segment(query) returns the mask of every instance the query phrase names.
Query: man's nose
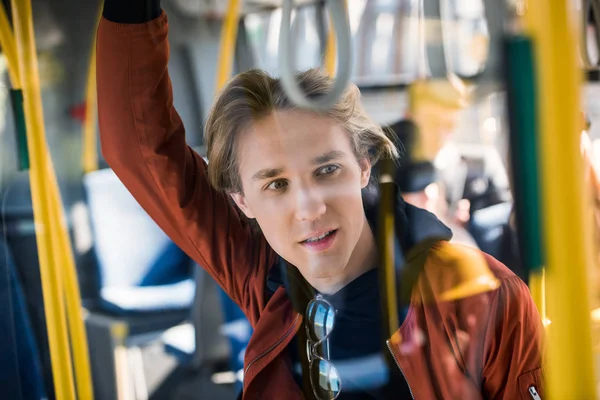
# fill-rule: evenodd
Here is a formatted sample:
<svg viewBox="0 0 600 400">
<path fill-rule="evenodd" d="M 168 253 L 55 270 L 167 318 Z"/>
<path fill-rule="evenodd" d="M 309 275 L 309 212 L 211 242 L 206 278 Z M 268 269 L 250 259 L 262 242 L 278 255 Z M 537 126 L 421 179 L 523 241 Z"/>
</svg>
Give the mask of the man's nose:
<svg viewBox="0 0 600 400">
<path fill-rule="evenodd" d="M 297 189 L 296 198 L 296 218 L 301 221 L 309 221 L 316 220 L 324 214 L 326 210 L 326 205 L 324 201 L 323 194 L 317 189 L 310 187 L 305 187 Z"/>
</svg>

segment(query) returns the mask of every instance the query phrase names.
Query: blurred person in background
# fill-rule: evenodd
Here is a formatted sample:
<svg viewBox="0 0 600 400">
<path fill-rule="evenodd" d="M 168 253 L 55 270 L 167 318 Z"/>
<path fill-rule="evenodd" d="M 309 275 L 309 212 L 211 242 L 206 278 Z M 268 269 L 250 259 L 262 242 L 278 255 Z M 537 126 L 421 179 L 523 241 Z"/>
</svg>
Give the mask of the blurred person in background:
<svg viewBox="0 0 600 400">
<path fill-rule="evenodd" d="M 451 81 L 444 79 L 420 80 L 412 83 L 408 90 L 409 108 L 404 119 L 388 126 L 397 138 L 397 145 L 402 153 L 397 170 L 396 181 L 401 189 L 403 197 L 408 203 L 432 212 L 450 228 L 454 235 L 452 241 L 473 247 L 477 247 L 474 239 L 464 227 L 469 215 L 468 203 L 457 198 L 457 204 L 448 205 L 445 186 L 438 177 L 434 161 L 440 151 L 451 137 L 457 126 L 461 111 L 468 106 L 468 88 L 459 80 Z"/>
</svg>

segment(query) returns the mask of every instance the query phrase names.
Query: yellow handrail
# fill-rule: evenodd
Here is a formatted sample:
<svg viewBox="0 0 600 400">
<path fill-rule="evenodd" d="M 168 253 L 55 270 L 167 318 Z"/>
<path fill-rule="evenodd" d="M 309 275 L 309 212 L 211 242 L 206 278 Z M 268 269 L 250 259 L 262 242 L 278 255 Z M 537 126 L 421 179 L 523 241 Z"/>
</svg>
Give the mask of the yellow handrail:
<svg viewBox="0 0 600 400">
<path fill-rule="evenodd" d="M 47 160 L 49 164 L 46 169 L 51 191 L 49 198 L 52 210 L 58 215 L 53 233 L 57 239 L 59 262 L 59 271 L 63 286 L 63 291 L 67 315 L 68 329 L 72 351 L 78 399 L 93 400 L 94 396 L 89 357 L 88 340 L 86 331 L 84 310 L 81 303 L 81 296 L 75 262 L 72 250 L 72 245 L 68 231 L 68 225 L 64 214 L 56 177 L 50 156 Z"/>
<path fill-rule="evenodd" d="M 537 271 L 530 274 L 529 281 L 529 285 L 532 297 L 538 309 L 540 315 L 545 326 L 549 325 L 550 321 L 547 316 L 546 303 L 546 288 L 545 267 L 541 271 Z"/>
<path fill-rule="evenodd" d="M 540 152 L 541 160 L 544 226 L 546 260 L 547 314 L 552 323 L 548 328 L 547 359 L 547 393 L 549 399 L 596 399 L 587 276 L 588 254 L 585 237 L 583 172 L 577 132 L 581 131 L 580 112 L 580 97 L 581 73 L 578 67 L 575 20 L 571 14 L 571 2 L 567 0 L 528 0 L 526 22 L 536 45 L 540 107 Z"/>
<path fill-rule="evenodd" d="M 85 117 L 83 126 L 82 145 L 82 168 L 84 173 L 88 173 L 95 171 L 99 168 L 97 141 L 97 100 L 96 77 L 96 30 L 94 30 L 93 39 L 90 54 L 86 86 Z M 97 20 L 97 27 L 102 16 L 102 11 L 103 7 L 100 7 L 100 11 Z"/>
<path fill-rule="evenodd" d="M 82 155 L 82 165 L 84 173 L 89 173 L 98 169 L 98 157 L 96 128 L 97 120 L 97 103 L 96 80 L 96 61 L 95 40 L 94 42 L 90 56 L 90 63 L 88 72 L 87 83 L 85 107 L 85 117 L 83 127 L 82 146 L 83 144 Z"/>
<path fill-rule="evenodd" d="M 335 76 L 336 68 L 337 43 L 333 25 L 331 19 L 329 19 L 329 27 L 327 39 L 325 56 L 324 60 L 324 64 L 325 70 L 329 76 L 333 77 Z"/>
<path fill-rule="evenodd" d="M 14 15 L 20 74 L 23 78 L 24 104 L 27 128 L 27 139 L 29 151 L 32 157 L 31 177 L 32 197 L 42 283 L 56 397 L 62 399 L 75 399 L 75 394 L 65 311 L 65 303 L 69 315 L 68 325 L 75 358 L 75 371 L 77 378 L 77 391 L 79 399 L 93 399 L 86 330 L 83 322 L 79 288 L 66 220 L 64 215 L 56 178 L 45 138 L 36 51 L 30 2 L 13 0 L 12 4 Z"/>
<path fill-rule="evenodd" d="M 21 89 L 21 82 L 19 73 L 17 52 L 15 44 L 15 39 L 10 27 L 10 25 L 4 5 L 0 2 L 0 44 L 7 59 L 9 75 L 14 89 Z"/>
<path fill-rule="evenodd" d="M 216 92 L 219 92 L 223 87 L 232 74 L 233 65 L 239 21 L 240 4 L 241 0 L 229 0 L 226 14 L 222 25 L 220 41 L 219 56 L 217 65 Z"/>
<path fill-rule="evenodd" d="M 72 369 L 65 313 L 59 268 L 55 255 L 56 238 L 52 234 L 52 212 L 50 202 L 44 201 L 50 197 L 49 183 L 45 178 L 44 170 L 49 164 L 46 160 L 47 156 L 39 81 L 38 68 L 31 14 L 31 1 L 12 0 L 12 6 L 20 74 L 23 78 L 24 106 L 26 120 L 28 149 L 31 156 L 32 164 L 30 171 L 32 199 L 41 278 L 52 367 L 56 397 L 60 399 L 70 400 L 75 398 Z"/>
</svg>

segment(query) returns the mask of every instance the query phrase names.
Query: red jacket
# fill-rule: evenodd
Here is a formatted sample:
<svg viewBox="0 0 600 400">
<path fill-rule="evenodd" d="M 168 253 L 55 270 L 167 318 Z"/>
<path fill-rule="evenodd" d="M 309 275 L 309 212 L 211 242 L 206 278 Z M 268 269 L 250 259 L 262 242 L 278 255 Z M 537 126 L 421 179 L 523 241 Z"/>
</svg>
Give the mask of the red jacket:
<svg viewBox="0 0 600 400">
<path fill-rule="evenodd" d="M 289 353 L 284 351 L 302 323 L 302 317 L 294 311 L 283 286 L 267 299 L 265 294 L 269 266 L 275 263 L 276 255 L 262 236 L 255 234 L 221 193 L 209 186 L 204 160 L 186 145 L 184 127 L 173 105 L 172 89 L 167 67 L 169 54 L 167 18 L 164 14 L 149 23 L 133 25 L 117 24 L 103 19 L 99 26 L 97 48 L 97 90 L 102 151 L 108 163 L 146 211 L 173 240 L 200 265 L 204 267 L 244 311 L 254 329 L 245 357 L 244 399 L 302 399 L 302 393 L 292 377 Z M 476 251 L 439 241 L 428 253 L 424 270 L 413 291 L 408 316 L 387 344 L 408 383 L 415 399 L 531 399 L 530 386 L 542 394 L 541 347 L 543 328 L 527 287 L 509 270 L 491 257 Z M 455 301 L 444 301 L 438 294 L 457 283 L 457 265 L 465 262 L 486 263 L 500 282 L 498 289 Z"/>
</svg>

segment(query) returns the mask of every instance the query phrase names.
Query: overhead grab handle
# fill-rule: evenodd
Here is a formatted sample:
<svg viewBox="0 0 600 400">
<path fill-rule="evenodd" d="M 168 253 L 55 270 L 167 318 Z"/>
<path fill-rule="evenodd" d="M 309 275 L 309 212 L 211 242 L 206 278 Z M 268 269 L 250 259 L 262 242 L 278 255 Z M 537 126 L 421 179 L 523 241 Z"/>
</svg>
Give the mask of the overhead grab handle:
<svg viewBox="0 0 600 400">
<path fill-rule="evenodd" d="M 447 77 L 452 81 L 456 80 L 458 78 L 465 80 L 474 81 L 482 76 L 486 68 L 489 61 L 489 55 L 484 63 L 480 67 L 478 71 L 471 75 L 464 75 L 457 72 L 454 61 L 451 54 L 452 48 L 451 41 L 452 43 L 451 35 L 452 37 L 453 25 L 456 23 L 452 17 L 452 6 L 449 0 L 439 0 L 438 4 L 439 8 L 439 15 L 441 28 L 442 50 L 443 61 Z M 484 7 L 488 7 L 483 0 Z M 487 25 L 487 18 L 484 17 Z"/>
<path fill-rule="evenodd" d="M 296 49 L 292 42 L 291 25 L 291 15 L 293 7 L 293 0 L 283 0 L 279 47 L 279 62 L 282 86 L 293 103 L 303 108 L 317 111 L 329 109 L 342 95 L 350 81 L 352 68 L 352 47 L 350 26 L 344 0 L 326 0 L 333 23 L 334 33 L 337 39 L 337 54 L 338 60 L 335 80 L 330 92 L 322 97 L 314 99 L 307 98 L 298 84 L 295 71 Z"/>
</svg>

